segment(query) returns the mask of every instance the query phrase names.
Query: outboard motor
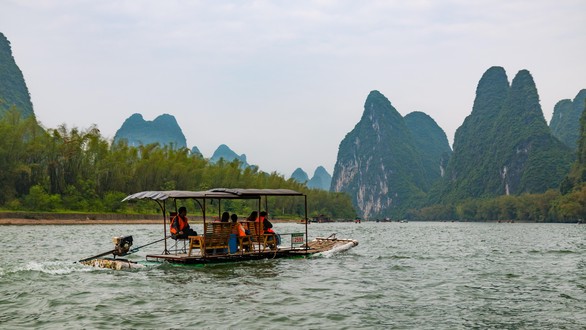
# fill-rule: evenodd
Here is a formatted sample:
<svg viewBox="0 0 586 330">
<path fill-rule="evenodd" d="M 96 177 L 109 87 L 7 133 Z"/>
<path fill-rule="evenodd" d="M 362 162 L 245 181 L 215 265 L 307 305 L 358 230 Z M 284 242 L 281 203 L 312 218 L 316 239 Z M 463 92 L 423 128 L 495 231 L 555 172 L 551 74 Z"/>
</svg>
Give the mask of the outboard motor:
<svg viewBox="0 0 586 330">
<path fill-rule="evenodd" d="M 113 242 L 115 245 L 114 249 L 112 253 L 116 256 L 122 256 L 126 254 L 129 250 L 133 243 L 133 237 L 131 236 L 120 236 L 118 237 L 113 237 Z"/>
</svg>

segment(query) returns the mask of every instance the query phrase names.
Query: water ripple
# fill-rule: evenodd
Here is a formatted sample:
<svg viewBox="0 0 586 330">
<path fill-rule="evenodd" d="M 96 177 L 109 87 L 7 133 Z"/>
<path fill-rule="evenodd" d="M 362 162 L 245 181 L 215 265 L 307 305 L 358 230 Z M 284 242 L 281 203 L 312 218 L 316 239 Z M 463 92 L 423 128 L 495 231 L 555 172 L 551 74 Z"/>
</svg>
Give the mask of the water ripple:
<svg viewBox="0 0 586 330">
<path fill-rule="evenodd" d="M 137 245 L 159 239 L 158 226 L 50 226 L 22 228 L 9 226 L 0 227 L 0 247 L 4 252 L 0 258 L 0 328 L 91 329 L 133 328 L 148 329 L 176 329 L 191 328 L 214 329 L 302 328 L 315 329 L 505 329 L 586 328 L 586 227 L 555 224 L 427 223 L 411 222 L 407 224 L 365 222 L 361 224 L 348 223 L 312 224 L 311 236 L 328 236 L 332 233 L 359 240 L 360 245 L 345 253 L 313 259 L 267 260 L 204 266 L 179 266 L 165 264 L 138 270 L 122 271 L 89 268 L 72 262 L 110 248 L 111 236 L 133 234 Z M 30 244 L 26 255 L 10 240 L 23 232 Z M 160 252 L 158 247 L 152 246 L 131 257 L 140 261 L 146 253 Z M 276 224 L 278 231 L 289 232 L 299 228 L 294 224 Z M 32 239 L 43 235 L 43 240 Z"/>
</svg>

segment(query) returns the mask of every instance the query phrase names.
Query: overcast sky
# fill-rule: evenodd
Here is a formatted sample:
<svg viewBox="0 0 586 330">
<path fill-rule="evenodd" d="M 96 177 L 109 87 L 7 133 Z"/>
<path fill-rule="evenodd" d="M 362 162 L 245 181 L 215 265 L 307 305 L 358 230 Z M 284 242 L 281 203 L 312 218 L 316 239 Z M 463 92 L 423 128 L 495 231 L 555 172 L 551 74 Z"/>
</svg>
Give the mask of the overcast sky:
<svg viewBox="0 0 586 330">
<path fill-rule="evenodd" d="M 451 144 L 456 130 L 471 111 L 477 84 L 483 73 L 492 66 L 504 66 L 510 81 L 520 69 L 530 70 L 537 86 L 545 119 L 550 120 L 555 103 L 562 99 L 573 99 L 580 89 L 586 88 L 586 0 L 479 0 L 427 1 L 423 0 L 349 1 L 268 1 L 0 0 L 0 31 L 9 39 L 16 62 L 24 74 L 37 117 L 45 127 L 54 128 L 61 124 L 84 129 L 95 123 L 105 137 L 112 138 L 125 119 L 135 113 L 141 113 L 147 121 L 165 113 L 175 116 L 184 132 L 189 147 L 197 146 L 206 158 L 221 144 L 225 144 L 265 172 L 275 171 L 288 177 L 299 166 L 311 177 L 317 166 L 322 165 L 332 175 L 340 142 L 360 120 L 365 100 L 371 90 L 381 91 L 403 116 L 413 111 L 423 111 L 432 117 L 445 132 Z"/>
</svg>

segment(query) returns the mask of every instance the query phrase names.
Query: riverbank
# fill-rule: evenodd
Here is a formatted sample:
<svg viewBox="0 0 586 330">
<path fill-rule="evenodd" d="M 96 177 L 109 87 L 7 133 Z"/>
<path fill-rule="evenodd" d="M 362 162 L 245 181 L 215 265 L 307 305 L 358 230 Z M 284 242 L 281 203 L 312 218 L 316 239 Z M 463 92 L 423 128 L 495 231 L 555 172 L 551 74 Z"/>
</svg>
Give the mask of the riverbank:
<svg viewBox="0 0 586 330">
<path fill-rule="evenodd" d="M 93 225 L 138 224 L 162 224 L 162 215 L 120 214 L 96 214 L 74 213 L 43 213 L 11 212 L 0 212 L 0 226 L 3 225 Z M 200 216 L 189 217 L 189 222 L 193 224 L 203 223 L 203 218 Z M 297 222 L 294 220 L 270 220 L 274 223 L 289 222 Z"/>
<path fill-rule="evenodd" d="M 161 224 L 161 215 L 120 214 L 102 214 L 80 213 L 53 213 L 31 212 L 0 212 L 0 225 L 75 225 L 88 224 L 92 225 L 97 224 Z"/>
<path fill-rule="evenodd" d="M 69 219 L 65 220 L 61 219 L 8 219 L 4 218 L 0 220 L 0 225 L 81 225 L 112 224 L 158 224 L 162 223 L 160 219 L 156 220 L 146 219 L 130 220 L 112 219 L 108 220 L 102 219 Z"/>
</svg>

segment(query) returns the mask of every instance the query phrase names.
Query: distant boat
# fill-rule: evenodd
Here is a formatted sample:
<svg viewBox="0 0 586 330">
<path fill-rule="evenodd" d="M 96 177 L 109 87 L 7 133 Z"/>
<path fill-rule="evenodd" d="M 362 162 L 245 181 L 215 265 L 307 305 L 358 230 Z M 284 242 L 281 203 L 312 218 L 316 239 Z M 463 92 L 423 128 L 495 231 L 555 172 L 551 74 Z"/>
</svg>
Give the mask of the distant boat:
<svg viewBox="0 0 586 330">
<path fill-rule="evenodd" d="M 335 221 L 328 217 L 327 218 L 324 214 L 320 214 L 319 216 L 314 217 L 309 221 L 311 222 L 318 223 L 322 223 L 333 222 Z"/>
</svg>

